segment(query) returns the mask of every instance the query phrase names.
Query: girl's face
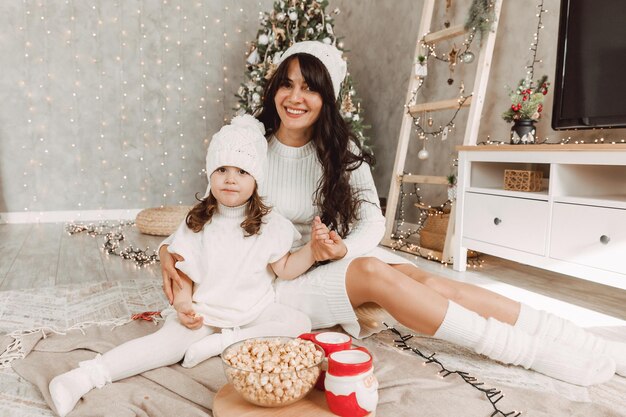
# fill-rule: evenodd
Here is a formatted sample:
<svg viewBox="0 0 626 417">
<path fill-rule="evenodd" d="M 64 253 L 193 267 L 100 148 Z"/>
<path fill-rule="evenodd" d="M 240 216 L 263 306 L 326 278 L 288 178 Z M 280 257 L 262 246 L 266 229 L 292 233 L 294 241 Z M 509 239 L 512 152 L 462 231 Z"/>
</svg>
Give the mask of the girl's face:
<svg viewBox="0 0 626 417">
<path fill-rule="evenodd" d="M 278 134 L 282 131 L 283 135 L 294 136 L 294 135 L 303 136 L 310 140 L 312 130 L 315 123 L 319 117 L 323 102 L 322 98 L 320 94 L 309 89 L 308 85 L 301 72 L 298 59 L 293 59 L 289 64 L 288 69 L 287 80 L 278 89 L 274 98 L 275 104 L 281 123 Z"/>
<path fill-rule="evenodd" d="M 211 192 L 218 202 L 229 207 L 237 207 L 246 203 L 250 198 L 254 191 L 256 183 L 255 179 L 246 171 L 236 167 L 230 166 L 223 166 L 216 169 L 210 176 L 210 184 Z"/>
</svg>

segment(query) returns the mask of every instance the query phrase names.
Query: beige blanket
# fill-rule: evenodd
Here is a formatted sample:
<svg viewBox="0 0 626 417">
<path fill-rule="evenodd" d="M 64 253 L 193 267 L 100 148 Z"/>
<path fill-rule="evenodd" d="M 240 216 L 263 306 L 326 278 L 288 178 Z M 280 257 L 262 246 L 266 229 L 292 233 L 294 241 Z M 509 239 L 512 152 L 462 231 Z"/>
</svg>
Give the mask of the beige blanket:
<svg viewBox="0 0 626 417">
<path fill-rule="evenodd" d="M 480 378 L 484 377 L 485 386 L 495 386 L 507 395 L 497 405 L 503 412 L 522 411 L 524 416 L 551 417 L 557 416 L 602 417 L 626 416 L 626 378 L 616 377 L 608 383 L 588 390 L 571 386 L 571 396 L 588 402 L 573 401 L 551 389 L 554 380 L 520 368 L 503 366 L 447 343 L 428 338 L 415 337 L 408 343 L 430 353 L 435 350 L 444 364 L 456 365 Z M 496 413 L 484 394 L 471 387 L 455 375 L 441 378 L 435 365 L 423 365 L 423 361 L 410 351 L 400 351 L 393 346 L 394 337 L 389 330 L 360 342 L 375 355 L 375 373 L 380 383 L 377 417 L 450 416 L 482 417 L 503 415 Z M 218 358 L 213 358 L 192 369 L 185 369 L 178 365 L 158 369 L 93 390 L 79 402 L 71 417 L 90 416 L 116 417 L 137 416 L 145 417 L 200 416 L 211 416 L 212 401 L 215 394 L 226 381 Z M 55 334 L 43 339 L 40 334 L 29 335 L 22 341 L 27 357 L 13 362 L 13 369 L 40 390 L 48 404 L 52 406 L 47 386 L 52 377 L 76 366 L 79 361 L 93 357 L 96 351 L 102 353 L 120 343 L 155 331 L 157 327 L 150 322 L 140 321 L 117 327 L 92 327 L 85 330 L 85 334 L 74 331 L 64 336 Z"/>
<path fill-rule="evenodd" d="M 160 368 L 91 391 L 78 404 L 71 417 L 85 416 L 119 417 L 134 416 L 149 417 L 196 416 L 210 416 L 213 398 L 215 394 L 226 381 L 219 358 L 213 358 L 191 369 L 186 369 L 178 365 Z M 23 346 L 27 351 L 32 349 L 25 359 L 13 361 L 12 367 L 21 376 L 35 385 L 40 390 L 49 406 L 54 410 L 48 389 L 48 384 L 53 377 L 77 366 L 78 362 L 94 357 L 96 352 L 103 353 L 115 346 L 128 340 L 148 334 L 156 330 L 158 325 L 144 321 L 135 321 L 113 329 L 109 326 L 94 326 L 86 329 L 84 335 L 79 331 L 73 331 L 64 336 L 53 334 L 44 339 L 39 332 L 23 339 Z"/>
</svg>

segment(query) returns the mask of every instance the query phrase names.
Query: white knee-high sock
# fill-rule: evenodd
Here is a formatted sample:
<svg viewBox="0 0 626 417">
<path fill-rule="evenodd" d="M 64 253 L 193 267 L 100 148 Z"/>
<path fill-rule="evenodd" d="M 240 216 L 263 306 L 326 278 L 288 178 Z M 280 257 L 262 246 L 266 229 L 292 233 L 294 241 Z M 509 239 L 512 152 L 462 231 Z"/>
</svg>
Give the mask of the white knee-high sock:
<svg viewBox="0 0 626 417">
<path fill-rule="evenodd" d="M 310 331 L 311 327 L 310 319 L 303 313 L 280 304 L 272 304 L 265 309 L 258 318 L 249 324 L 240 328 L 224 329 L 219 333 L 212 334 L 196 342 L 187 349 L 182 365 L 184 367 L 192 367 L 209 358 L 221 354 L 224 349 L 233 343 L 250 338 L 259 337 L 281 336 L 294 337 Z"/>
<path fill-rule="evenodd" d="M 487 320 L 476 313 L 465 308 L 449 300 L 448 309 L 443 322 L 434 336 L 469 348 L 492 359 L 508 364 L 518 365 L 529 368 L 554 378 L 578 385 L 586 386 L 605 382 L 612 377 L 615 372 L 615 362 L 607 356 L 595 356 L 589 353 L 581 352 L 556 342 L 548 341 L 542 338 L 530 335 L 519 329 L 491 318 Z"/>
<path fill-rule="evenodd" d="M 49 385 L 49 390 L 54 404 L 58 414 L 62 417 L 72 411 L 79 399 L 94 388 L 100 388 L 111 381 L 110 377 L 103 364 L 101 356 L 98 354 L 94 359 L 80 362 L 79 367 L 53 378 Z"/>
<path fill-rule="evenodd" d="M 589 332 L 573 323 L 560 317 L 542 310 L 537 310 L 529 306 L 522 303 L 519 316 L 515 326 L 532 335 L 538 335 L 550 340 L 556 340 L 577 349 L 610 356 L 616 363 L 616 371 L 619 375 L 626 376 L 626 343 L 619 342 L 606 339 Z"/>
</svg>

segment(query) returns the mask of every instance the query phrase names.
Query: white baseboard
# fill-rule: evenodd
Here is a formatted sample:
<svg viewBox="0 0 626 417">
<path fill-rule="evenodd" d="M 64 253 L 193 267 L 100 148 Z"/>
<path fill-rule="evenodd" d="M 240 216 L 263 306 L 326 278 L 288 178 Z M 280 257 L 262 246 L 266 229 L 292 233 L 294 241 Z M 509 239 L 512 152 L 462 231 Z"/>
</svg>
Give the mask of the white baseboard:
<svg viewBox="0 0 626 417">
<path fill-rule="evenodd" d="M 116 220 L 134 220 L 141 209 L 119 209 L 117 210 L 86 210 L 64 211 L 50 211 L 28 212 L 0 212 L 0 224 L 29 223 L 48 223 L 75 222 Z"/>
</svg>

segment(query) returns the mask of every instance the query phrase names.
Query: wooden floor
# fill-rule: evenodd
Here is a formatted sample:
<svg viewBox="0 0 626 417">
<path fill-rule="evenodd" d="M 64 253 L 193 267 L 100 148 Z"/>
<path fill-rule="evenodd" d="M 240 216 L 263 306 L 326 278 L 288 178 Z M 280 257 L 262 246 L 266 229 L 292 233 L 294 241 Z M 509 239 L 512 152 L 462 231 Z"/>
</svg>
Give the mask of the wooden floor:
<svg viewBox="0 0 626 417">
<path fill-rule="evenodd" d="M 132 262 L 108 255 L 102 249 L 104 236 L 91 237 L 85 233 L 70 235 L 64 231 L 65 224 L 55 223 L 36 224 L 0 224 L 0 291 L 98 281 L 110 281 L 130 279 L 160 279 L 159 263 L 139 269 Z M 626 291 L 491 257 L 484 257 L 485 262 L 482 267 L 460 273 L 436 263 L 410 256 L 423 269 L 457 280 L 474 283 L 520 300 L 535 295 L 554 303 L 562 302 L 587 309 L 626 321 Z M 124 227 L 125 240 L 122 246 L 156 249 L 163 238 L 140 234 L 135 227 Z"/>
<path fill-rule="evenodd" d="M 109 281 L 146 278 L 151 279 L 160 279 L 159 264 L 138 268 L 131 261 L 107 254 L 102 250 L 104 240 L 103 236 L 92 237 L 85 233 L 70 235 L 65 231 L 65 225 L 60 223 L 43 223 L 39 224 L 0 224 L 0 290 L 10 290 L 98 281 Z M 156 250 L 163 238 L 141 234 L 135 227 L 125 227 L 123 231 L 126 241 L 121 242 L 123 247 L 131 245 L 138 248 Z"/>
</svg>

